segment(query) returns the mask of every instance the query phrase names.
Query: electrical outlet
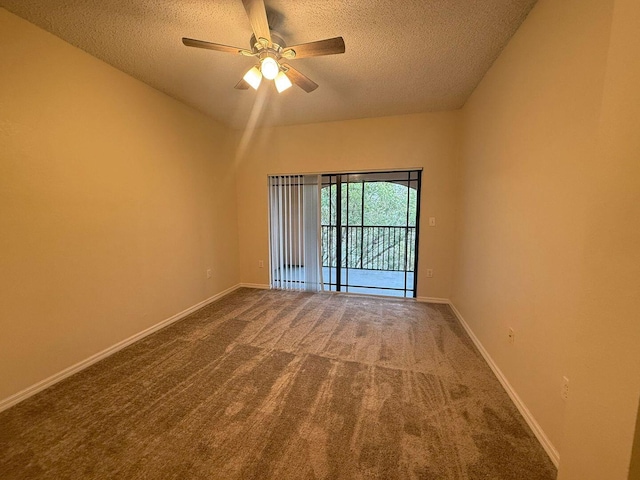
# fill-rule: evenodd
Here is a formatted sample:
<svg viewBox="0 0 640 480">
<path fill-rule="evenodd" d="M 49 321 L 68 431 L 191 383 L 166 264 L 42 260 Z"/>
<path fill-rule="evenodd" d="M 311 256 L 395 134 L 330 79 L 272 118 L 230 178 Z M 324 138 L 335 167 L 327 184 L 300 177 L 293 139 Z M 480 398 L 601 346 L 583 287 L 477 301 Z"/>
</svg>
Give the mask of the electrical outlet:
<svg viewBox="0 0 640 480">
<path fill-rule="evenodd" d="M 206 278 L 209 279 L 212 277 L 212 271 L 211 269 L 207 269 L 206 272 Z"/>
<path fill-rule="evenodd" d="M 509 344 L 514 344 L 515 342 L 515 333 L 513 329 L 514 328 L 509 328 L 508 331 L 508 340 Z"/>
<path fill-rule="evenodd" d="M 258 263 L 259 268 L 264 268 L 264 262 L 263 260 L 259 260 Z"/>
<path fill-rule="evenodd" d="M 432 278 L 433 276 L 433 269 L 428 269 L 427 268 L 426 273 L 427 278 Z"/>
<path fill-rule="evenodd" d="M 565 376 L 563 376 L 562 381 L 561 393 L 561 397 L 563 400 L 567 400 L 569 395 L 569 379 Z"/>
<path fill-rule="evenodd" d="M 430 227 L 435 227 L 436 225 L 436 218 L 434 217 L 429 217 L 428 222 Z"/>
</svg>

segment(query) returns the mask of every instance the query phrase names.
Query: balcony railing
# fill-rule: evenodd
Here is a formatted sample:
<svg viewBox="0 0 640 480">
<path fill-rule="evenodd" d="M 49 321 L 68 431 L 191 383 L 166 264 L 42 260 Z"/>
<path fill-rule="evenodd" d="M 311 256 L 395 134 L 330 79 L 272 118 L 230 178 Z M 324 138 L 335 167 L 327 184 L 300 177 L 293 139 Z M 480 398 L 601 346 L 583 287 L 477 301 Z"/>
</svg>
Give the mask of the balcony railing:
<svg viewBox="0 0 640 480">
<path fill-rule="evenodd" d="M 341 226 L 342 255 L 340 266 L 353 269 L 414 272 L 415 260 L 415 242 L 416 228 L 412 226 Z M 334 225 L 322 225 L 322 243 L 323 267 L 338 267 L 336 258 L 337 232 L 338 228 Z"/>
</svg>

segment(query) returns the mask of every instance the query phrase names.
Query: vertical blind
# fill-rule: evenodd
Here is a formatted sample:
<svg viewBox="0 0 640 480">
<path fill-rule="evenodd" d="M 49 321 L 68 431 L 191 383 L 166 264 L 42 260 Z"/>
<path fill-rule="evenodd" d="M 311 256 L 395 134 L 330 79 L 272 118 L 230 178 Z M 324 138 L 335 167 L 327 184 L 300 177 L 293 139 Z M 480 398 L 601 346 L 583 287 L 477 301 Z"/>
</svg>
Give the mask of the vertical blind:
<svg viewBox="0 0 640 480">
<path fill-rule="evenodd" d="M 279 289 L 317 291 L 323 289 L 321 256 L 320 199 L 321 177 L 314 175 L 269 176 L 270 240 L 270 251 L 272 286 Z"/>
</svg>

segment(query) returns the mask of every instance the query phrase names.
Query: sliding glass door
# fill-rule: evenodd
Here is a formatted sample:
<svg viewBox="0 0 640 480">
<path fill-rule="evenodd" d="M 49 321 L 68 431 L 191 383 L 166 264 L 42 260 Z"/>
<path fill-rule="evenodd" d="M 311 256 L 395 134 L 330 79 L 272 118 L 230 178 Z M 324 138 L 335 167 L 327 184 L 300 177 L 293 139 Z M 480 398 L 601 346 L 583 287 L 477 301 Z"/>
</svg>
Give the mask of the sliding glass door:
<svg viewBox="0 0 640 480">
<path fill-rule="evenodd" d="M 415 297 L 416 293 L 418 250 L 421 171 L 409 171 L 322 175 L 321 206 L 322 259 L 324 286 L 326 290 L 359 293 L 408 297 Z"/>
</svg>

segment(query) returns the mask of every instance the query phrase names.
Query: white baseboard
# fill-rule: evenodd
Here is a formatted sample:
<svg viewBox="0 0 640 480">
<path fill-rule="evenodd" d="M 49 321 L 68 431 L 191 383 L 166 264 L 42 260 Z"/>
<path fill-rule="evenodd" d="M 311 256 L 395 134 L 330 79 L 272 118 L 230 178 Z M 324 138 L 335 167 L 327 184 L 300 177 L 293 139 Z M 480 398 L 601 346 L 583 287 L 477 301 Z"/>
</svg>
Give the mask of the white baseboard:
<svg viewBox="0 0 640 480">
<path fill-rule="evenodd" d="M 271 286 L 267 284 L 261 284 L 245 283 L 241 283 L 240 285 L 239 283 L 239 287 L 249 288 L 258 289 L 271 289 Z"/>
<path fill-rule="evenodd" d="M 449 305 L 459 321 L 494 373 L 525 420 L 552 461 L 557 468 L 559 465 L 559 453 L 544 432 L 524 403 L 517 394 L 497 365 L 462 316 L 453 303 L 449 302 Z"/>
<path fill-rule="evenodd" d="M 446 304 L 450 304 L 450 302 L 448 299 L 435 297 L 416 297 L 416 301 L 423 303 L 427 303 Z"/>
<path fill-rule="evenodd" d="M 128 346 L 145 337 L 187 316 L 197 310 L 229 294 L 238 289 L 242 285 L 238 284 L 204 300 L 134 335 L 59 372 L 27 388 L 0 401 L 0 412 L 11 407 L 45 389 L 80 371 Z"/>
</svg>

